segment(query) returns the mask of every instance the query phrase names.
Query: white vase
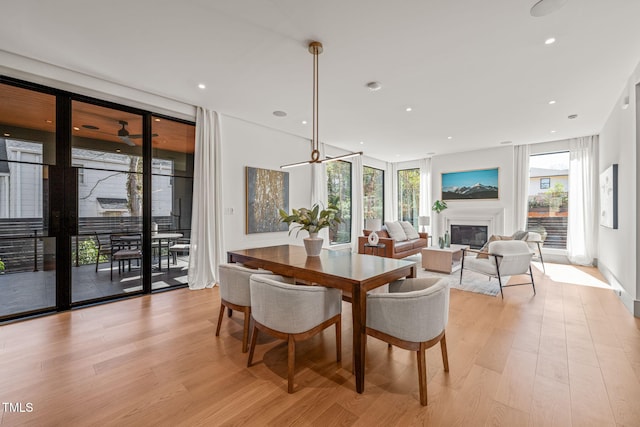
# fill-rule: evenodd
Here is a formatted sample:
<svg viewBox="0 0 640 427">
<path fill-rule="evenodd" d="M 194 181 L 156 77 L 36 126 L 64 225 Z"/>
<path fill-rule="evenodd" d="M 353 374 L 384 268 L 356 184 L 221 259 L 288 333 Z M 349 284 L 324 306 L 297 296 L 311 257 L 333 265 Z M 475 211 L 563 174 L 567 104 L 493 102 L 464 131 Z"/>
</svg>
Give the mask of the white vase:
<svg viewBox="0 0 640 427">
<path fill-rule="evenodd" d="M 321 252 L 323 243 L 323 238 L 319 238 L 317 233 L 309 233 L 309 237 L 303 239 L 305 248 L 306 250 L 307 256 L 319 256 Z"/>
</svg>

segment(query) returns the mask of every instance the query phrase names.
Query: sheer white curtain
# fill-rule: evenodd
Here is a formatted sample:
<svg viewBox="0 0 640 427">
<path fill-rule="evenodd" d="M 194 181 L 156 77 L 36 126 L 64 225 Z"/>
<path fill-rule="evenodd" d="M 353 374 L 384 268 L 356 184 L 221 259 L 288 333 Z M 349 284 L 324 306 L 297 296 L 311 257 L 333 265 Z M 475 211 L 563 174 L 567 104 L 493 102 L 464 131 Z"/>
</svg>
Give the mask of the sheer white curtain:
<svg viewBox="0 0 640 427">
<path fill-rule="evenodd" d="M 597 243 L 598 223 L 596 219 L 596 195 L 598 191 L 598 135 L 569 139 L 570 149 L 568 225 L 567 236 L 567 249 L 570 262 L 582 265 L 592 265 L 597 249 Z"/>
<path fill-rule="evenodd" d="M 351 229 L 351 240 L 352 252 L 358 252 L 358 237 L 362 235 L 362 231 L 364 227 L 363 191 L 363 165 L 362 156 L 357 156 L 352 159 L 352 197 L 351 204 L 352 208 Z"/>
<path fill-rule="evenodd" d="M 196 118 L 196 138 L 194 158 L 194 181 L 189 264 L 188 277 L 189 289 L 200 289 L 213 287 L 216 281 L 217 270 L 224 253 L 222 218 L 222 196 L 221 187 L 222 165 L 219 120 L 217 113 L 198 107 Z"/>
<path fill-rule="evenodd" d="M 513 224 L 514 230 L 526 230 L 528 210 L 529 174 L 529 165 L 530 151 L 528 145 L 518 145 L 514 147 L 514 187 L 515 199 L 514 220 Z"/>
<path fill-rule="evenodd" d="M 384 221 L 393 221 L 397 219 L 398 205 L 397 178 L 397 165 L 394 163 L 387 163 L 385 181 L 385 195 L 390 195 L 390 200 L 388 196 L 385 196 L 385 208 Z"/>
<path fill-rule="evenodd" d="M 431 170 L 431 158 L 420 159 L 420 191 L 419 195 L 420 199 L 419 214 L 421 216 L 431 216 L 430 201 L 429 195 L 430 195 L 429 187 L 431 182 L 430 180 Z"/>
</svg>

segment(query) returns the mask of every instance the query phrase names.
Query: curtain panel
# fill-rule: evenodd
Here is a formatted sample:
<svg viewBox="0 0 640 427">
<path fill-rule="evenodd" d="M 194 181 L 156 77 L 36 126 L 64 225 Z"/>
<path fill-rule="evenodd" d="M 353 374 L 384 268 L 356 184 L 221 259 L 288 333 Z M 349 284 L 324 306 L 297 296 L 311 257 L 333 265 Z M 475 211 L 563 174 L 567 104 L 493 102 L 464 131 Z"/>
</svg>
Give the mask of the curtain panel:
<svg viewBox="0 0 640 427">
<path fill-rule="evenodd" d="M 192 228 L 188 277 L 189 289 L 198 289 L 211 288 L 216 284 L 218 268 L 224 257 L 222 198 L 221 178 L 222 174 L 222 163 L 219 118 L 217 113 L 198 106 L 196 117 L 196 138 L 194 158 L 194 184 L 193 193 Z"/>
</svg>

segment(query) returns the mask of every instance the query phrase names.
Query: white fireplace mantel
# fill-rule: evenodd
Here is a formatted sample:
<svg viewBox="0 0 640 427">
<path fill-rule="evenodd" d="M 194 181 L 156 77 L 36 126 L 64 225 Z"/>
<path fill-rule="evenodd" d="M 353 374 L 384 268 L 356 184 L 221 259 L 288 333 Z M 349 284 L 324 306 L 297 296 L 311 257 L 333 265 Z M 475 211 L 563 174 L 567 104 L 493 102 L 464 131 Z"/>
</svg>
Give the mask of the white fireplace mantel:
<svg viewBox="0 0 640 427">
<path fill-rule="evenodd" d="M 451 225 L 470 225 L 487 226 L 487 236 L 496 235 L 500 235 L 504 234 L 504 208 L 474 209 L 449 209 L 444 211 L 440 214 L 443 221 L 444 231 L 451 231 Z"/>
</svg>

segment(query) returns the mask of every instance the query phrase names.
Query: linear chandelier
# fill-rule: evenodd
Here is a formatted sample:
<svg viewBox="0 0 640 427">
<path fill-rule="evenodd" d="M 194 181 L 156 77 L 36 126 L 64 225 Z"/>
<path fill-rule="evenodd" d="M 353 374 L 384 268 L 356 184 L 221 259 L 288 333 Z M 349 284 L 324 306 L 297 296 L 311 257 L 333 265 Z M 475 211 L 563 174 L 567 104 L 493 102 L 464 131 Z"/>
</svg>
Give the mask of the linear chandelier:
<svg viewBox="0 0 640 427">
<path fill-rule="evenodd" d="M 316 163 L 325 163 L 353 157 L 364 154 L 361 151 L 324 159 L 320 159 L 319 143 L 318 120 L 318 55 L 323 52 L 323 45 L 317 41 L 311 41 L 308 47 L 309 52 L 313 55 L 313 115 L 312 120 L 313 124 L 312 137 L 312 144 L 311 159 L 309 160 L 280 166 L 282 169 L 306 165 Z"/>
</svg>

